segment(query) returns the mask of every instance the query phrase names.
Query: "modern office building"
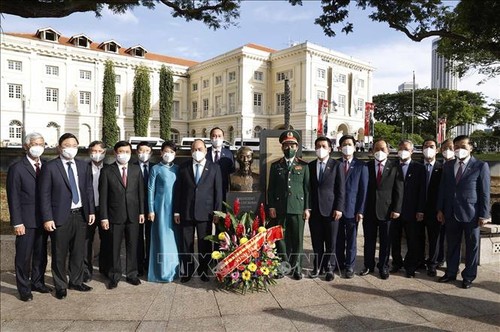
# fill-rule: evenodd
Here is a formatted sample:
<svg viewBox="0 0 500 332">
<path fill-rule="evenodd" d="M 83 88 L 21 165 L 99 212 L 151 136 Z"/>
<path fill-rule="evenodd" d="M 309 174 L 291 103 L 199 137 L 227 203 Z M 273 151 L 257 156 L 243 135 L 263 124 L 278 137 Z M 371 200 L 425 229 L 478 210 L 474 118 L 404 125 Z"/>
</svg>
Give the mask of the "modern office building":
<svg viewBox="0 0 500 332">
<path fill-rule="evenodd" d="M 404 82 L 398 86 L 398 92 L 409 92 L 413 91 L 414 86 L 413 82 Z M 418 84 L 415 84 L 415 89 L 416 91 L 419 87 Z"/>
<path fill-rule="evenodd" d="M 431 82 L 431 88 L 435 89 L 437 88 L 442 89 L 457 90 L 458 74 L 452 73 L 451 68 L 453 68 L 453 62 L 448 60 L 440 55 L 438 54 L 437 50 L 439 42 L 439 38 L 433 40 L 432 45 L 432 64 L 431 69 L 432 73 Z"/>
<path fill-rule="evenodd" d="M 83 146 L 102 137 L 102 85 L 105 61 L 110 60 L 114 63 L 116 78 L 116 109 L 121 140 L 134 136 L 132 95 L 135 68 L 141 64 L 150 68 L 151 110 L 148 136 L 159 136 L 159 72 L 162 64 L 171 69 L 174 75 L 174 98 L 172 120 L 172 138 L 178 142 L 185 136 L 208 137 L 211 127 L 218 126 L 225 130 L 227 139 L 257 137 L 262 130 L 284 128 L 284 81 L 289 79 L 291 91 L 291 127 L 302 131 L 305 147 L 311 147 L 317 134 L 318 114 L 318 99 L 328 100 L 329 105 L 327 136 L 335 137 L 348 133 L 363 139 L 365 101 L 370 103 L 373 67 L 367 63 L 307 41 L 278 51 L 255 44 L 248 44 L 205 61 L 199 62 L 152 53 L 140 45 L 123 46 L 114 40 L 99 42 L 84 34 L 66 37 L 52 28 L 43 28 L 33 33 L 1 33 L 1 142 L 20 142 L 23 124 L 27 132 L 38 131 L 44 135 L 49 145 L 55 145 L 60 134 L 67 132 L 75 133 Z"/>
</svg>

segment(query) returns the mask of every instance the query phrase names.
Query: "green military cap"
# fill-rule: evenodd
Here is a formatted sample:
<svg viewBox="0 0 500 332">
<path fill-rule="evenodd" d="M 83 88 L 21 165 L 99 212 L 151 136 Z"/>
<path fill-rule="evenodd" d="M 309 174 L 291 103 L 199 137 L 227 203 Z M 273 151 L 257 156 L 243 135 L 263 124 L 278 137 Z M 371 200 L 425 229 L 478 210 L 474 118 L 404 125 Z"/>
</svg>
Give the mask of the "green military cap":
<svg viewBox="0 0 500 332">
<path fill-rule="evenodd" d="M 288 130 L 286 131 L 285 131 L 280 135 L 279 140 L 281 144 L 286 143 L 293 143 L 298 144 L 301 138 L 298 132 L 294 130 Z"/>
</svg>

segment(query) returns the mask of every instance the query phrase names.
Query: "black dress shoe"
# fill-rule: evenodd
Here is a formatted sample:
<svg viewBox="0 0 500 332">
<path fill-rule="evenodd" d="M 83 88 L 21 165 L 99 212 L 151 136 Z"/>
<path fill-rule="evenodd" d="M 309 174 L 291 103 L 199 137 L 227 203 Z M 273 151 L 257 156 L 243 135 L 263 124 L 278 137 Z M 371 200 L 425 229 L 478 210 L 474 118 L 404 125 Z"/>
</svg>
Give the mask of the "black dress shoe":
<svg viewBox="0 0 500 332">
<path fill-rule="evenodd" d="M 346 270 L 345 274 L 345 278 L 350 279 L 352 279 L 354 276 L 354 271 L 350 270 Z"/>
<path fill-rule="evenodd" d="M 191 280 L 191 276 L 183 276 L 185 277 L 181 277 L 180 281 L 182 282 L 180 283 L 185 283 Z"/>
<path fill-rule="evenodd" d="M 313 269 L 313 270 L 309 272 L 308 277 L 313 279 L 318 277 L 319 275 L 319 273 L 317 269 Z"/>
<path fill-rule="evenodd" d="M 126 282 L 128 283 L 136 286 L 141 284 L 141 283 L 140 279 L 136 278 L 126 278 Z"/>
<path fill-rule="evenodd" d="M 65 289 L 61 289 L 63 290 L 56 290 L 56 293 L 55 294 L 56 298 L 61 300 L 65 298 L 66 298 L 67 294 L 67 290 Z"/>
<path fill-rule="evenodd" d="M 83 282 L 88 282 L 92 280 L 92 275 L 85 275 L 83 278 Z"/>
<path fill-rule="evenodd" d="M 20 294 L 20 300 L 24 302 L 28 302 L 33 300 L 33 296 L 32 293 L 28 293 L 24 294 Z"/>
<path fill-rule="evenodd" d="M 210 281 L 209 277 L 205 274 L 202 274 L 200 279 L 204 282 L 208 282 Z"/>
<path fill-rule="evenodd" d="M 358 273 L 361 276 L 365 276 L 373 272 L 373 269 L 367 268 L 366 267 Z"/>
<path fill-rule="evenodd" d="M 53 290 L 51 288 L 46 286 L 47 285 L 42 285 L 37 287 L 33 286 L 31 287 L 32 291 L 35 291 L 41 293 L 49 293 Z"/>
<path fill-rule="evenodd" d="M 406 278 L 415 278 L 415 272 L 406 272 Z"/>
<path fill-rule="evenodd" d="M 83 283 L 80 285 L 75 285 L 69 284 L 68 287 L 70 289 L 82 292 L 87 292 L 92 290 L 93 288 Z"/>
<path fill-rule="evenodd" d="M 445 274 L 446 275 L 444 275 L 438 279 L 438 282 L 441 283 L 446 283 L 451 281 L 455 281 L 456 279 L 456 277 L 452 277 Z"/>
<path fill-rule="evenodd" d="M 113 280 L 112 280 L 108 283 L 108 287 L 106 288 L 111 289 L 117 288 L 118 282 Z"/>
<path fill-rule="evenodd" d="M 334 273 L 330 271 L 326 273 L 325 279 L 326 281 L 330 281 L 334 280 Z"/>
<path fill-rule="evenodd" d="M 293 277 L 295 280 L 301 280 L 303 277 L 302 273 L 296 272 L 294 272 Z"/>
<path fill-rule="evenodd" d="M 387 280 L 389 277 L 389 273 L 386 271 L 382 272 L 380 272 L 380 275 L 379 273 L 381 279 L 383 280 Z"/>
<path fill-rule="evenodd" d="M 430 269 L 427 271 L 427 275 L 431 277 L 436 277 L 437 273 L 436 269 Z"/>
<path fill-rule="evenodd" d="M 401 268 L 401 266 L 397 265 L 393 265 L 390 270 L 390 273 L 395 273 L 399 272 L 399 271 Z"/>
<path fill-rule="evenodd" d="M 464 289 L 468 289 L 472 287 L 472 281 L 466 280 L 464 279 L 462 282 L 462 288 Z"/>
</svg>

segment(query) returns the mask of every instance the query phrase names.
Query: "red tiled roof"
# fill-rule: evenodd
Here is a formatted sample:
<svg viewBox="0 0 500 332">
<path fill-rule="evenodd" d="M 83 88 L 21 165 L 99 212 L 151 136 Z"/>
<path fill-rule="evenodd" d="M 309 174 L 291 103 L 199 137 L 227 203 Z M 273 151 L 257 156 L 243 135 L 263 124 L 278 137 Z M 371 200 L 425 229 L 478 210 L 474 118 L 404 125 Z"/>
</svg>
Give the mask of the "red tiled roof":
<svg viewBox="0 0 500 332">
<path fill-rule="evenodd" d="M 248 43 L 250 44 L 246 44 L 245 46 L 259 50 L 267 52 L 272 53 L 276 52 L 276 50 L 267 47 L 252 43 Z"/>
</svg>

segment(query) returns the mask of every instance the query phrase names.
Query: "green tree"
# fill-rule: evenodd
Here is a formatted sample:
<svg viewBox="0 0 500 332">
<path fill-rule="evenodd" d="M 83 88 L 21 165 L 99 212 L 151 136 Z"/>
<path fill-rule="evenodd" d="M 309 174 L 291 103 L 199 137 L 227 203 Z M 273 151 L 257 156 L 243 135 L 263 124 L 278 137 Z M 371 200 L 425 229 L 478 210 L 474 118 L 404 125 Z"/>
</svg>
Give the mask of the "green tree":
<svg viewBox="0 0 500 332">
<path fill-rule="evenodd" d="M 488 110 L 484 106 L 485 100 L 482 94 L 465 91 L 447 90 L 443 89 L 438 91 L 438 114 L 439 118 L 446 118 L 448 131 L 459 125 L 481 123 L 483 118 L 488 114 Z M 404 131 L 407 133 L 411 132 L 412 108 L 412 92 L 401 92 L 403 93 L 385 94 L 377 95 L 373 97 L 375 108 L 374 116 L 376 120 L 402 129 L 403 121 L 405 125 Z M 435 137 L 436 129 L 436 91 L 431 89 L 419 89 L 415 91 L 414 124 L 414 133 L 422 137 Z"/>
<path fill-rule="evenodd" d="M 160 128 L 160 137 L 165 140 L 170 140 L 171 134 L 171 121 L 173 109 L 173 75 L 171 70 L 167 69 L 165 65 L 162 65 L 160 72 L 159 91 L 159 106 Z"/>
<path fill-rule="evenodd" d="M 108 59 L 105 63 L 105 68 L 103 82 L 102 112 L 102 117 L 103 121 L 102 126 L 102 141 L 108 146 L 112 146 L 119 140 L 119 129 L 117 124 L 116 105 L 115 75 L 113 62 Z"/>
<path fill-rule="evenodd" d="M 497 101 L 489 105 L 491 107 L 490 111 L 489 116 L 486 120 L 486 124 L 491 127 L 493 128 L 493 134 L 496 136 L 500 136 L 500 100 L 497 100 Z"/>
<path fill-rule="evenodd" d="M 133 102 L 134 124 L 134 131 L 137 136 L 148 136 L 148 130 L 149 118 L 151 113 L 150 100 L 151 96 L 150 81 L 149 77 L 150 73 L 147 67 L 141 65 L 136 68 L 135 71 L 133 93 Z"/>
</svg>

